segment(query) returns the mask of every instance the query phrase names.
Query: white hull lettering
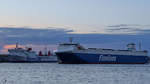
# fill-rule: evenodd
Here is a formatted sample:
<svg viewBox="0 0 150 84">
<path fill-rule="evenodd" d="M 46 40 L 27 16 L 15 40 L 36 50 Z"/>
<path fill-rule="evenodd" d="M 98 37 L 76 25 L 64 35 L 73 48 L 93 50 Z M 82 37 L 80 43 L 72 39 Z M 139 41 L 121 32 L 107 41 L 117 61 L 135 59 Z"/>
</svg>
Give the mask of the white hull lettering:
<svg viewBox="0 0 150 84">
<path fill-rule="evenodd" d="M 99 57 L 99 61 L 116 61 L 117 57 L 108 55 L 109 56 L 105 56 L 101 55 Z"/>
</svg>

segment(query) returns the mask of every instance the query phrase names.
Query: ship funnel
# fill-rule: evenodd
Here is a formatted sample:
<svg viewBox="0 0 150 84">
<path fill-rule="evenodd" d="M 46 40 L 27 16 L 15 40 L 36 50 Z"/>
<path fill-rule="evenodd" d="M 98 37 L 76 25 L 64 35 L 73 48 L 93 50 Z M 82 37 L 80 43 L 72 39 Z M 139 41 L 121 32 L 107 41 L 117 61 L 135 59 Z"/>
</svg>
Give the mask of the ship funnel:
<svg viewBox="0 0 150 84">
<path fill-rule="evenodd" d="M 48 52 L 48 56 L 51 56 L 51 52 L 49 50 Z"/>
<path fill-rule="evenodd" d="M 136 49 L 136 45 L 133 43 L 129 43 L 131 44 L 127 44 L 127 49 L 133 51 L 137 50 Z"/>
<path fill-rule="evenodd" d="M 43 56 L 42 51 L 39 51 L 39 55 L 38 53 L 39 56 Z"/>
</svg>

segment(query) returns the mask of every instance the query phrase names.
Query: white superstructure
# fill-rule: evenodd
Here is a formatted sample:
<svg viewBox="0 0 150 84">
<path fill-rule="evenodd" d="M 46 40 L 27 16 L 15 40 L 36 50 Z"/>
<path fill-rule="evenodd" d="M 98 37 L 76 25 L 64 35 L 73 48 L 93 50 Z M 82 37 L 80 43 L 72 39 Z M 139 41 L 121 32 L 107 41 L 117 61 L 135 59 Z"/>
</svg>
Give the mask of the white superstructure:
<svg viewBox="0 0 150 84">
<path fill-rule="evenodd" d="M 8 51 L 10 55 L 14 56 L 18 56 L 26 58 L 37 58 L 36 52 L 33 51 L 28 49 L 28 50 L 21 48 L 16 48 L 14 49 L 9 49 Z"/>
<path fill-rule="evenodd" d="M 132 43 L 127 45 L 127 50 L 118 50 L 110 49 L 96 48 L 90 48 L 86 49 L 79 44 L 77 43 L 62 43 L 64 44 L 60 44 L 58 47 L 57 53 L 58 52 L 65 52 L 80 53 L 84 53 L 89 54 L 87 53 L 92 54 L 103 54 L 118 55 L 124 55 L 139 56 L 147 56 L 148 55 L 148 51 L 145 50 L 141 51 L 137 51 L 135 47 L 135 44 Z"/>
<path fill-rule="evenodd" d="M 20 58 L 23 58 L 24 61 L 35 61 L 39 62 L 50 61 L 57 61 L 57 60 L 56 56 L 54 56 L 50 55 L 50 51 L 49 50 L 49 55 L 44 55 L 40 54 L 42 55 L 37 55 L 35 51 L 32 51 L 32 48 L 28 48 L 24 49 L 25 48 L 20 48 L 19 49 L 18 44 L 16 44 L 16 48 L 12 49 L 8 49 L 9 55 L 12 56 L 16 57 L 16 56 Z"/>
</svg>

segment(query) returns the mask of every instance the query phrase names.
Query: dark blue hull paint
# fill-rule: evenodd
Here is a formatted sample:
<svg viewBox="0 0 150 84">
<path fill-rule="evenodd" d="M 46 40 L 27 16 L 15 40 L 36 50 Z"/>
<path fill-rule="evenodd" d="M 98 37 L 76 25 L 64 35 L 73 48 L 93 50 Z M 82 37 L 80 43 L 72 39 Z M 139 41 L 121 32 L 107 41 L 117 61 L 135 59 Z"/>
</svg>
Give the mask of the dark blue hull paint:
<svg viewBox="0 0 150 84">
<path fill-rule="evenodd" d="M 110 55 L 94 54 L 78 53 L 74 53 L 64 52 L 62 53 L 56 53 L 58 58 L 58 62 L 64 64 L 141 64 L 148 63 L 149 59 L 148 56 L 137 56 L 121 55 Z"/>
</svg>

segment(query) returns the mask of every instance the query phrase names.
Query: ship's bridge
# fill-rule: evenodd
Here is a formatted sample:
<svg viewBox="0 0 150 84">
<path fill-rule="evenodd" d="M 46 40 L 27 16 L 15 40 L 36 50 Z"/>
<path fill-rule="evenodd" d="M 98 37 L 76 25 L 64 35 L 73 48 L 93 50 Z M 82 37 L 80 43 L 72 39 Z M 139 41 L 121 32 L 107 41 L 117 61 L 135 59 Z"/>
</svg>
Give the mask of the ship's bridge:
<svg viewBox="0 0 150 84">
<path fill-rule="evenodd" d="M 57 53 L 58 52 L 66 52 L 76 50 L 81 50 L 86 48 L 82 47 L 79 43 L 60 43 L 58 47 Z"/>
</svg>

